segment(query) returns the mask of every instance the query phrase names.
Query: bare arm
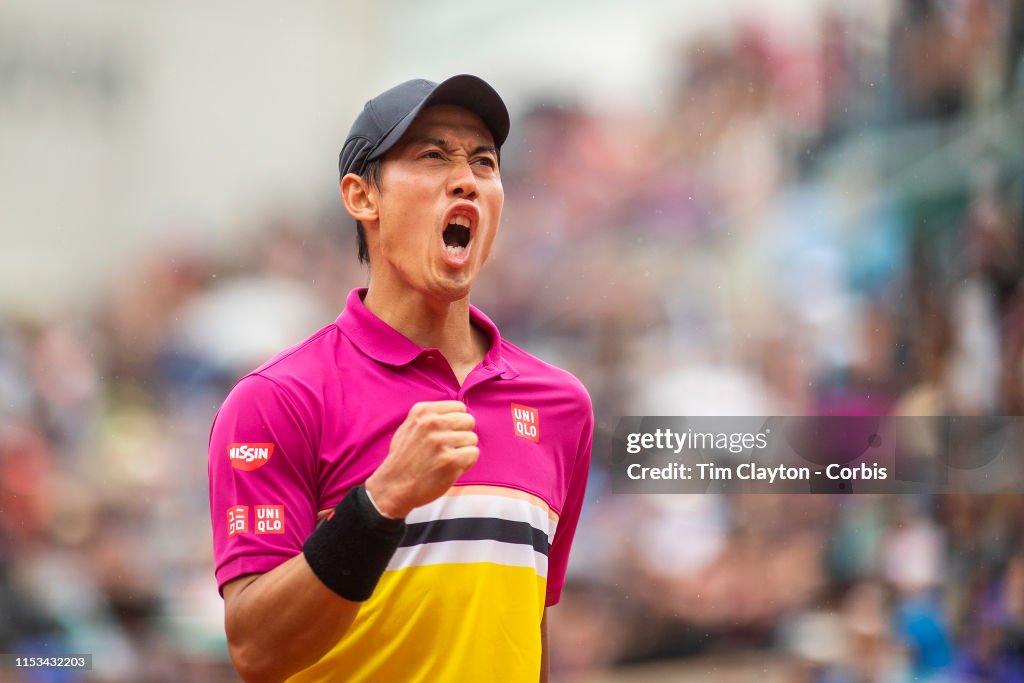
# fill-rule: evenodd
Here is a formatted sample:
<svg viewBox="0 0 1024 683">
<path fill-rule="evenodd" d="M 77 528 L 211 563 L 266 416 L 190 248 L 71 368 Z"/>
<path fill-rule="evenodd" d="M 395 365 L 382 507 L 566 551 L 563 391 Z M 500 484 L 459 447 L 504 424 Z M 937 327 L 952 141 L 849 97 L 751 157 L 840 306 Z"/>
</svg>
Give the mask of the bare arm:
<svg viewBox="0 0 1024 683">
<path fill-rule="evenodd" d="M 344 599 L 326 587 L 313 573 L 301 553 L 267 573 L 242 576 L 226 584 L 223 590 L 225 602 L 225 623 L 229 651 L 232 661 L 246 683 L 278 681 L 313 664 L 344 636 L 362 604 Z"/>
<path fill-rule="evenodd" d="M 361 603 L 347 600 L 328 588 L 312 570 L 302 553 L 266 573 L 242 576 L 224 585 L 225 622 L 230 656 L 246 682 L 279 681 L 315 663 L 344 636 L 357 614 Z M 412 510 L 442 496 L 461 474 L 476 462 L 479 455 L 473 419 L 460 401 L 440 401 L 415 404 L 393 437 L 388 455 L 364 485 L 381 512 L 388 517 L 403 518 Z"/>
</svg>

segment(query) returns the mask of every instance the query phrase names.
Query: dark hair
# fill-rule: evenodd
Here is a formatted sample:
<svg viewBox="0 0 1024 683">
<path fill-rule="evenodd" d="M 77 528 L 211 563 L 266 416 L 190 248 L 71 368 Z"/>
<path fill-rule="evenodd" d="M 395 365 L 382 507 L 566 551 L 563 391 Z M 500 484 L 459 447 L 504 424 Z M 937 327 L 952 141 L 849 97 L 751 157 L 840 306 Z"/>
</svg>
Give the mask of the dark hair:
<svg viewBox="0 0 1024 683">
<path fill-rule="evenodd" d="M 382 159 L 378 158 L 367 162 L 361 177 L 368 185 L 377 190 L 381 188 L 382 174 Z M 361 263 L 369 264 L 369 256 L 365 230 L 361 222 L 356 220 L 357 237 L 358 257 Z"/>
</svg>

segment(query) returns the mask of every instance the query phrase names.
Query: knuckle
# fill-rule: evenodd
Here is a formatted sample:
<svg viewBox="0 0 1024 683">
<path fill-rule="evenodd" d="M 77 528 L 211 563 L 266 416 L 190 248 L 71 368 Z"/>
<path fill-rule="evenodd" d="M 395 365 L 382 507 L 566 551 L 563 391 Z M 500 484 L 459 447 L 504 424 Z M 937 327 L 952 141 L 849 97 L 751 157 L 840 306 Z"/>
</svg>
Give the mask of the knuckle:
<svg viewBox="0 0 1024 683">
<path fill-rule="evenodd" d="M 443 449 L 438 455 L 436 462 L 439 471 L 444 472 L 449 472 L 454 469 L 458 469 L 458 462 L 456 454 L 450 449 Z"/>
<path fill-rule="evenodd" d="M 435 413 L 430 402 L 420 401 L 422 402 L 416 402 L 410 409 L 409 416 L 415 418 L 425 418 Z"/>
<path fill-rule="evenodd" d="M 428 432 L 435 428 L 434 427 L 436 416 L 429 413 L 420 413 L 412 418 L 412 427 L 417 430 L 423 432 Z"/>
</svg>

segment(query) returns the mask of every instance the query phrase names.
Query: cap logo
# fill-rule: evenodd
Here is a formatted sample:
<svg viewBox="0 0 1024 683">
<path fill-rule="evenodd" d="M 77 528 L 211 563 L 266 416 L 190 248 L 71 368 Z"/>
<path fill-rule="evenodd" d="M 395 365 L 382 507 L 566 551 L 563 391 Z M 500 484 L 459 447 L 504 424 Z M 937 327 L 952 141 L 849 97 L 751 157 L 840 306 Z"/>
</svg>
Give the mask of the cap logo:
<svg viewBox="0 0 1024 683">
<path fill-rule="evenodd" d="M 271 443 L 233 443 L 227 446 L 227 453 L 232 466 L 237 469 L 245 471 L 251 471 L 261 467 L 268 462 L 274 451 L 275 445 Z"/>
<path fill-rule="evenodd" d="M 539 442 L 539 415 L 537 409 L 514 403 L 512 403 L 511 408 L 514 426 L 514 430 L 516 435 L 534 442 Z"/>
</svg>

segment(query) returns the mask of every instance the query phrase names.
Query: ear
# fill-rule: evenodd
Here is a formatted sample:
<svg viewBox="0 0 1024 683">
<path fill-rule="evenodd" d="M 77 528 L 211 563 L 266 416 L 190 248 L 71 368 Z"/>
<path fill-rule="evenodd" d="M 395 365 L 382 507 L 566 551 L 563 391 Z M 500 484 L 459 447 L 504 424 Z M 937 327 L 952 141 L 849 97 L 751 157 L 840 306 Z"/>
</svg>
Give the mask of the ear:
<svg viewBox="0 0 1024 683">
<path fill-rule="evenodd" d="M 365 225 L 368 222 L 373 222 L 378 219 L 377 196 L 364 179 L 354 173 L 349 173 L 342 178 L 339 188 L 339 195 L 346 209 L 351 216 Z"/>
</svg>

